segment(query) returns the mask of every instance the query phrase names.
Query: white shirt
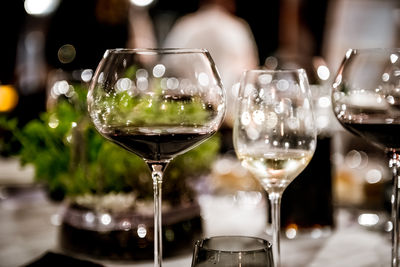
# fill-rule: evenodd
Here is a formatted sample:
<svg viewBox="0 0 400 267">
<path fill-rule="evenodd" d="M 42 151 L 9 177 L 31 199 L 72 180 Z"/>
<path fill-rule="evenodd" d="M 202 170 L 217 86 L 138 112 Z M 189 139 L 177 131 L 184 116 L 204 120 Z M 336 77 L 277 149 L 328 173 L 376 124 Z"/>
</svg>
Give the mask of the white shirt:
<svg viewBox="0 0 400 267">
<path fill-rule="evenodd" d="M 215 62 L 222 79 L 223 84 L 227 93 L 227 114 L 226 123 L 232 124 L 234 100 L 238 92 L 233 91 L 232 86 L 240 80 L 240 77 L 244 70 L 257 68 L 258 64 L 258 57 L 257 48 L 251 31 L 247 23 L 243 20 L 230 14 L 220 7 L 216 6 L 206 6 L 193 13 L 180 18 L 175 24 L 165 40 L 164 47 L 199 48 L 204 48 L 208 50 Z"/>
</svg>

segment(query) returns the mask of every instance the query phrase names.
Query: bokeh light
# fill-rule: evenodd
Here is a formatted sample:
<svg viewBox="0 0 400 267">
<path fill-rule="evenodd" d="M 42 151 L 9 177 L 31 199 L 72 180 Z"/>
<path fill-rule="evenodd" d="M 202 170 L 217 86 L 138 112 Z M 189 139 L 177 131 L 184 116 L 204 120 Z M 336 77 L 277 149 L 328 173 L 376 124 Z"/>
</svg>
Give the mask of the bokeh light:
<svg viewBox="0 0 400 267">
<path fill-rule="evenodd" d="M 136 6 L 140 7 L 144 7 L 148 6 L 154 2 L 154 0 L 130 0 L 131 3 Z"/>
<path fill-rule="evenodd" d="M 327 66 L 322 65 L 317 68 L 317 74 L 320 79 L 324 81 L 328 80 L 330 76 L 330 72 Z"/>
<path fill-rule="evenodd" d="M 14 87 L 10 85 L 0 85 L 0 112 L 6 112 L 10 111 L 15 108 L 18 102 L 18 95 Z"/>
<path fill-rule="evenodd" d="M 58 58 L 61 63 L 68 63 L 72 62 L 75 58 L 76 54 L 76 50 L 74 46 L 70 44 L 66 44 L 62 46 L 61 46 L 58 51 Z"/>
<path fill-rule="evenodd" d="M 44 16 L 49 14 L 55 11 L 58 6 L 60 2 L 59 0 L 25 0 L 24 5 L 25 10 L 29 15 L 38 16 Z"/>
</svg>

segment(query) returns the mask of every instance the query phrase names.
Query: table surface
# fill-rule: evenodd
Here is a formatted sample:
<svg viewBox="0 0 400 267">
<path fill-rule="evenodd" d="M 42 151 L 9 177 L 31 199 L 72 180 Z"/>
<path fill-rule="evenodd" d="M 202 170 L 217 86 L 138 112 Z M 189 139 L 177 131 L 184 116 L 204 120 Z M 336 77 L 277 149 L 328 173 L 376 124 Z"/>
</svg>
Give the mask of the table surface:
<svg viewBox="0 0 400 267">
<path fill-rule="evenodd" d="M 309 236 L 298 237 L 291 239 L 284 238 L 281 245 L 283 266 L 288 267 L 294 266 L 299 267 L 303 266 L 312 267 L 330 267 L 339 266 L 366 267 L 389 266 L 390 250 L 390 242 L 388 233 L 369 230 L 358 225 L 348 211 L 342 210 L 336 211 L 337 226 L 327 237 L 313 238 Z M 34 260 L 49 251 L 60 252 L 57 243 L 57 233 L 60 220 L 60 205 L 49 201 L 41 190 L 28 190 L 24 193 L 17 196 L 8 196 L 0 187 L 0 265 L 5 267 L 20 266 Z M 190 266 L 191 260 L 191 255 L 185 255 L 180 257 L 163 260 L 163 266 L 186 267 Z M 131 266 L 148 267 L 153 266 L 152 262 L 138 262 L 119 264 L 111 262 L 100 262 L 108 267 Z M 265 239 L 271 239 L 267 235 Z"/>
</svg>

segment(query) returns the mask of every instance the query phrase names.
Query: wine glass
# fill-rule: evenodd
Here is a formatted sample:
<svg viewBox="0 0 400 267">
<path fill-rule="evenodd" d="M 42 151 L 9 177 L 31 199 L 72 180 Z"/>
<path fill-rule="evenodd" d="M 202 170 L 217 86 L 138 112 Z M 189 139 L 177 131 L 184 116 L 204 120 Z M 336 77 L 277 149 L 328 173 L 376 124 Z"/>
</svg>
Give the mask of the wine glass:
<svg viewBox="0 0 400 267">
<path fill-rule="evenodd" d="M 242 77 L 236 109 L 236 116 L 233 133 L 233 140 L 236 153 L 243 166 L 251 172 L 267 192 L 271 207 L 271 211 L 273 234 L 273 247 L 275 266 L 280 266 L 280 207 L 282 194 L 291 181 L 305 168 L 311 159 L 316 147 L 316 136 L 317 132 L 314 120 L 311 95 L 306 74 L 302 68 L 294 70 L 247 70 Z"/>
<path fill-rule="evenodd" d="M 216 266 L 229 267 L 252 266 L 253 267 L 273 267 L 273 258 L 271 244 L 267 241 L 261 238 L 244 236 L 217 236 L 198 240 L 195 244 L 192 261 L 192 267 L 212 267 Z"/>
<path fill-rule="evenodd" d="M 351 132 L 386 151 L 388 158 L 389 166 L 392 170 L 393 178 L 392 211 L 392 253 L 391 266 L 399 266 L 399 254 L 398 250 L 399 240 L 398 209 L 399 209 L 398 196 L 398 179 L 400 164 L 400 65 L 400 48 L 396 49 L 351 49 L 347 51 L 344 59 L 339 69 L 333 84 L 332 99 L 333 107 L 336 117 L 343 126 Z"/>
<path fill-rule="evenodd" d="M 97 130 L 106 138 L 141 157 L 148 165 L 152 174 L 154 194 L 154 266 L 162 266 L 161 196 L 163 177 L 163 173 L 169 162 L 175 157 L 186 152 L 207 139 L 217 131 L 223 120 L 225 113 L 225 94 L 215 65 L 208 51 L 201 49 L 112 49 L 106 51 L 96 71 L 88 93 L 88 107 L 91 118 Z"/>
</svg>

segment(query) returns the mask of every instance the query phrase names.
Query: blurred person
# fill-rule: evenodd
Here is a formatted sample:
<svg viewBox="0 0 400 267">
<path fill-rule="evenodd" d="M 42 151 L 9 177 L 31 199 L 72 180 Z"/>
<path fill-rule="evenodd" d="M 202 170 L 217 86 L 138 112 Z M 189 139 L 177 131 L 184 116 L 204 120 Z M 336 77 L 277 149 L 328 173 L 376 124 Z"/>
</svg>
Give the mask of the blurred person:
<svg viewBox="0 0 400 267">
<path fill-rule="evenodd" d="M 129 25 L 130 37 L 128 41 L 127 47 L 132 48 L 153 48 L 157 46 L 156 36 L 155 35 L 153 23 L 149 15 L 147 7 L 142 7 L 136 6 L 132 4 L 130 9 L 129 16 Z"/>
<path fill-rule="evenodd" d="M 238 82 L 243 71 L 247 69 L 253 69 L 259 66 L 257 48 L 251 29 L 245 21 L 234 15 L 236 10 L 235 0 L 205 0 L 200 3 L 199 9 L 195 12 L 184 16 L 175 23 L 167 36 L 163 46 L 168 47 L 197 48 L 205 48 L 210 52 L 216 64 L 221 76 L 223 84 L 227 93 L 227 114 L 225 122 L 227 126 L 231 127 L 233 123 L 233 112 L 234 100 L 237 93 L 233 87 L 234 84 Z"/>
</svg>

